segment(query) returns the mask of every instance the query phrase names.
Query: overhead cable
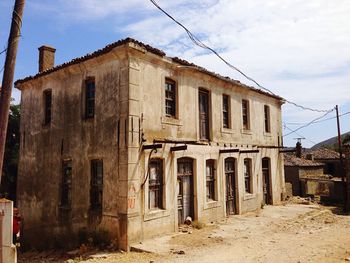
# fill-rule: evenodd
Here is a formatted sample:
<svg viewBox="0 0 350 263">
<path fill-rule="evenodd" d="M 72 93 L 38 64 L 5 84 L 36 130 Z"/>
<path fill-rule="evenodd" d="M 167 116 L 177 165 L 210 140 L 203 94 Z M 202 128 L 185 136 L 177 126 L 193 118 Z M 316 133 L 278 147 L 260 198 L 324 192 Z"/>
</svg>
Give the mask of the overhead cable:
<svg viewBox="0 0 350 263">
<path fill-rule="evenodd" d="M 285 137 L 301 129 L 309 126 L 313 124 L 317 121 L 323 118 L 327 115 L 335 110 L 335 108 L 332 109 L 328 111 L 324 114 L 321 116 L 314 119 L 308 123 L 306 123 L 306 124 L 299 127 L 284 135 L 282 136 Z"/>
<path fill-rule="evenodd" d="M 328 118 L 322 120 L 316 121 L 312 124 L 314 124 L 326 121 L 333 119 L 337 118 L 336 117 L 336 116 Z M 303 125 L 307 123 L 305 123 L 291 122 L 287 122 L 284 124 L 293 125 Z M 350 111 L 339 115 L 339 117 L 340 117 L 350 114 Z"/>
<path fill-rule="evenodd" d="M 299 133 L 295 131 L 294 131 L 285 124 L 287 123 L 283 123 L 283 127 L 296 134 L 297 136 L 302 137 L 306 140 L 314 144 L 318 144 L 317 143 L 307 138 L 303 135 L 302 135 Z"/>
<path fill-rule="evenodd" d="M 157 4 L 155 0 L 149 0 L 151 3 L 167 16 L 182 28 L 185 30 L 188 36 L 194 44 L 204 49 L 206 49 L 210 51 L 214 54 L 228 66 L 232 69 L 238 72 L 242 75 L 247 79 L 255 84 L 260 88 L 265 91 L 275 96 L 279 96 L 278 95 L 258 83 L 257 81 L 250 77 L 241 70 L 235 66 L 230 63 L 225 59 L 216 51 L 212 48 L 208 46 L 205 44 L 200 40 L 188 29 L 181 23 L 178 21 L 172 16 Z M 291 101 L 287 100 L 285 100 L 287 104 L 288 103 L 296 107 L 306 110 L 317 112 L 329 112 L 329 110 L 317 109 L 312 108 L 303 106 Z"/>
</svg>

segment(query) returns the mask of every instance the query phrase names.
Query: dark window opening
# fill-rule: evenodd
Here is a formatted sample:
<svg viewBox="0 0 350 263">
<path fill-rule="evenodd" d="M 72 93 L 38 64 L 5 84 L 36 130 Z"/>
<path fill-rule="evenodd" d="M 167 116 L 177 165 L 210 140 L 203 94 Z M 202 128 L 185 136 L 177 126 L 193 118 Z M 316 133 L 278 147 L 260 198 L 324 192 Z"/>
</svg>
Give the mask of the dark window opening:
<svg viewBox="0 0 350 263">
<path fill-rule="evenodd" d="M 207 201 L 210 200 L 216 200 L 215 197 L 215 160 L 207 160 L 206 163 L 206 191 Z"/>
<path fill-rule="evenodd" d="M 149 169 L 149 209 L 163 209 L 163 164 L 162 159 L 152 159 L 150 160 Z"/>
<path fill-rule="evenodd" d="M 45 105 L 44 112 L 44 124 L 47 125 L 51 123 L 52 109 L 52 92 L 51 90 L 47 90 L 45 91 L 44 92 L 44 107 Z"/>
<path fill-rule="evenodd" d="M 167 117 L 171 117 L 175 118 L 176 116 L 176 82 L 170 79 L 166 79 L 165 82 L 165 112 Z"/>
<path fill-rule="evenodd" d="M 95 83 L 94 79 L 87 79 L 85 83 L 85 117 L 88 118 L 94 118 L 95 110 Z"/>
<path fill-rule="evenodd" d="M 244 159 L 244 172 L 245 188 L 245 192 L 248 193 L 252 193 L 252 182 L 251 159 Z"/>
<path fill-rule="evenodd" d="M 101 209 L 102 207 L 103 193 L 103 161 L 101 160 L 92 160 L 91 163 L 91 173 L 90 194 L 90 205 L 91 209 Z"/>
<path fill-rule="evenodd" d="M 242 115 L 243 125 L 243 129 L 248 130 L 250 129 L 249 120 L 249 102 L 246 100 L 242 100 Z"/>
<path fill-rule="evenodd" d="M 66 161 L 63 161 L 62 164 L 62 175 L 61 194 L 61 199 L 60 206 L 70 208 L 71 206 L 71 196 L 72 176 L 72 161 L 70 160 Z"/>
<path fill-rule="evenodd" d="M 269 133 L 270 131 L 270 110 L 269 106 L 265 105 L 264 106 L 264 120 L 265 132 Z"/>
<path fill-rule="evenodd" d="M 200 89 L 199 92 L 199 124 L 200 140 L 208 140 L 210 139 L 209 130 L 209 92 L 206 90 Z"/>
<path fill-rule="evenodd" d="M 227 95 L 223 95 L 223 102 L 222 100 L 223 106 L 223 110 L 222 108 L 223 114 L 223 127 L 226 128 L 230 128 L 230 97 Z"/>
</svg>

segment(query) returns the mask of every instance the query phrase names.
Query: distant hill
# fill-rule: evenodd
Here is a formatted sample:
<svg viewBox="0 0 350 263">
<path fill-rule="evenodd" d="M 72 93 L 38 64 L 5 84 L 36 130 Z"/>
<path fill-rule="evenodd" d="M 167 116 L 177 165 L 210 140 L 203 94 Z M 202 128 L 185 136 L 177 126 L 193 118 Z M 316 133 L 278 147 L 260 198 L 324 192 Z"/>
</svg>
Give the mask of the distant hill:
<svg viewBox="0 0 350 263">
<path fill-rule="evenodd" d="M 311 149 L 316 149 L 322 147 L 330 148 L 333 149 L 338 150 L 336 149 L 338 146 L 338 137 L 336 136 L 329 139 L 323 141 L 314 145 Z M 350 139 L 350 132 L 346 132 L 341 135 L 341 138 L 344 144 L 344 138 L 345 139 L 346 139 L 345 141 L 349 141 Z"/>
</svg>

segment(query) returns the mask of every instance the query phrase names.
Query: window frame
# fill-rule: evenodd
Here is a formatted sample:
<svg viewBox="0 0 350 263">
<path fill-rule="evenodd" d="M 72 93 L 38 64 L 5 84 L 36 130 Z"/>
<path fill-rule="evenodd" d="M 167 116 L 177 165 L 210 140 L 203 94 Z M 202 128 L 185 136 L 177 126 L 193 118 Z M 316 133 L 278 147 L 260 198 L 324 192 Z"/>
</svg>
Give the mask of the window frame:
<svg viewBox="0 0 350 263">
<path fill-rule="evenodd" d="M 208 202 L 213 201 L 217 201 L 216 184 L 216 179 L 217 181 L 216 174 L 216 160 L 212 159 L 207 159 L 206 162 L 206 201 Z"/>
<path fill-rule="evenodd" d="M 271 124 L 270 119 L 271 121 L 270 112 L 270 107 L 268 105 L 264 105 L 264 132 L 266 133 L 270 133 L 271 131 Z"/>
<path fill-rule="evenodd" d="M 148 208 L 149 210 L 153 210 L 164 209 L 163 197 L 164 191 L 163 192 L 164 182 L 164 174 L 163 159 L 159 158 L 153 158 L 149 160 L 148 171 L 149 175 L 148 186 Z M 156 173 L 152 174 L 152 168 L 154 168 Z M 152 175 L 156 176 L 156 178 L 152 179 Z M 154 194 L 155 198 L 151 198 L 152 194 Z"/>
<path fill-rule="evenodd" d="M 245 99 L 242 99 L 242 122 L 243 130 L 250 130 L 250 107 L 249 100 Z"/>
<path fill-rule="evenodd" d="M 71 159 L 67 159 L 62 161 L 61 169 L 61 173 L 62 177 L 61 178 L 60 199 L 60 207 L 63 208 L 71 208 L 72 200 L 72 177 L 73 172 L 72 161 Z M 66 168 L 70 168 L 70 172 L 68 175 L 66 172 Z"/>
<path fill-rule="evenodd" d="M 167 118 L 171 118 L 175 119 L 178 117 L 177 102 L 177 85 L 176 81 L 170 78 L 165 78 L 164 87 L 164 114 Z M 168 114 L 168 109 L 170 109 L 170 111 Z M 172 87 L 169 90 L 168 87 Z"/>
<path fill-rule="evenodd" d="M 43 91 L 44 115 L 44 119 L 43 124 L 46 125 L 50 125 L 52 120 L 52 90 L 50 89 L 48 89 Z"/>
<path fill-rule="evenodd" d="M 93 119 L 95 116 L 96 104 L 95 106 L 96 90 L 96 86 L 95 79 L 94 77 L 90 77 L 85 80 L 84 93 L 85 91 L 85 119 Z M 89 86 L 93 83 L 93 87 Z"/>
<path fill-rule="evenodd" d="M 211 141 L 212 137 L 212 118 L 211 91 L 207 89 L 200 87 L 199 86 L 198 93 L 198 111 L 199 139 L 200 141 L 204 141 L 206 142 Z M 207 101 L 206 105 L 202 105 L 204 106 L 204 111 L 201 111 L 201 98 L 205 98 L 208 100 Z M 205 120 L 205 129 L 203 130 L 201 125 L 203 120 Z M 207 118 L 205 119 L 202 118 L 202 113 L 205 113 Z"/>
<path fill-rule="evenodd" d="M 252 159 L 250 158 L 245 158 L 243 164 L 244 168 L 243 171 L 244 177 L 244 181 L 245 193 L 248 194 L 253 194 L 252 177 Z"/>
<path fill-rule="evenodd" d="M 231 115 L 230 113 L 231 109 L 230 96 L 226 94 L 223 94 L 222 97 L 222 127 L 226 129 L 230 129 L 231 127 Z M 227 100 L 226 102 L 225 104 L 225 100 Z M 226 103 L 226 108 L 225 106 Z"/>
<path fill-rule="evenodd" d="M 101 159 L 94 159 L 90 161 L 90 209 L 93 210 L 98 210 L 102 209 L 103 201 L 103 160 Z M 97 173 L 101 173 L 100 175 Z"/>
</svg>

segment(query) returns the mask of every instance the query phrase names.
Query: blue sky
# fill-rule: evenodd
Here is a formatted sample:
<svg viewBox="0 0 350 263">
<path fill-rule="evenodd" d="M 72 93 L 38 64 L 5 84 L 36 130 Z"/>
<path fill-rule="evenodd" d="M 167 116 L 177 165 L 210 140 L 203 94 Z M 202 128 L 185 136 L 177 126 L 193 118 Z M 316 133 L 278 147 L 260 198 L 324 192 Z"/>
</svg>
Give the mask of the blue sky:
<svg viewBox="0 0 350 263">
<path fill-rule="evenodd" d="M 186 26 L 205 43 L 219 51 L 226 59 L 252 77 L 265 87 L 289 100 L 308 107 L 323 109 L 331 109 L 338 103 L 341 114 L 350 111 L 350 15 L 350 2 L 346 0 L 331 1 L 327 0 L 186 0 L 158 0 L 157 2 Z M 108 0 L 27 0 L 24 12 L 23 25 L 16 67 L 15 79 L 35 74 L 38 69 L 38 47 L 44 44 L 50 45 L 56 48 L 56 65 L 103 47 L 107 44 L 129 36 L 163 50 L 170 56 L 178 56 L 226 76 L 239 80 L 248 85 L 253 84 L 225 65 L 213 55 L 193 45 L 183 30 L 162 14 L 147 0 L 130 0 L 126 1 Z M 305 138 L 303 145 L 308 146 L 336 135 L 336 123 L 333 119 L 318 123 L 297 132 Z M 285 134 L 300 126 L 293 123 L 306 123 L 323 114 L 302 110 L 287 104 L 283 107 L 283 120 L 286 124 Z M 14 0 L 1 0 L 0 5 L 0 49 L 6 48 Z M 341 128 L 343 132 L 350 131 L 350 114 L 341 118 Z M 292 134 L 284 138 L 285 145 L 294 145 L 297 134 Z M 18 102 L 20 98 L 19 91 L 13 90 L 13 96 Z M 1 69 L 5 57 L 3 53 L 0 57 Z M 332 111 L 327 117 L 336 116 Z"/>
</svg>

